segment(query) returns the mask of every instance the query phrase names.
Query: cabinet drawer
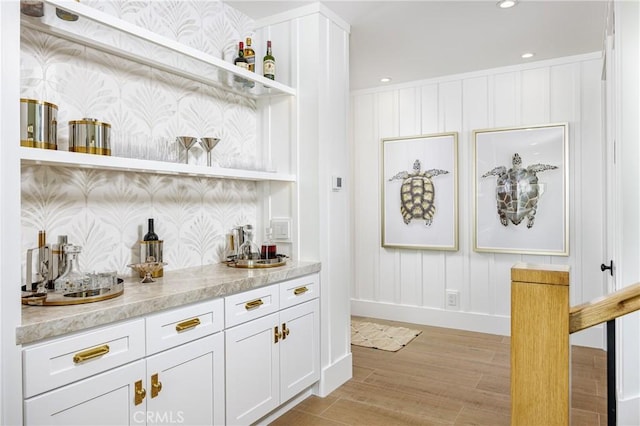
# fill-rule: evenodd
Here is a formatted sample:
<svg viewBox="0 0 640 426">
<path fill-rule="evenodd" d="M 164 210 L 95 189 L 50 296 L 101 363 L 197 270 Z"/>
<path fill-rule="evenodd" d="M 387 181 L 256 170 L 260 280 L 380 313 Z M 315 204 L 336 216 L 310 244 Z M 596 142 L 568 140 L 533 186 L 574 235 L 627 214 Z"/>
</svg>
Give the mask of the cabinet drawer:
<svg viewBox="0 0 640 426">
<path fill-rule="evenodd" d="M 279 311 L 279 288 L 277 284 L 267 286 L 225 297 L 225 329 L 274 312 Z"/>
<path fill-rule="evenodd" d="M 216 299 L 186 306 L 151 315 L 146 318 L 146 345 L 148 355 L 156 353 L 217 332 L 224 329 L 224 304 L 223 299 Z"/>
<path fill-rule="evenodd" d="M 23 350 L 24 397 L 29 397 L 96 374 L 144 357 L 145 353 L 144 320 L 139 319 L 67 336 L 49 342 L 27 347 Z"/>
<path fill-rule="evenodd" d="M 280 304 L 281 310 L 319 297 L 319 274 L 312 274 L 280 283 Z"/>
</svg>

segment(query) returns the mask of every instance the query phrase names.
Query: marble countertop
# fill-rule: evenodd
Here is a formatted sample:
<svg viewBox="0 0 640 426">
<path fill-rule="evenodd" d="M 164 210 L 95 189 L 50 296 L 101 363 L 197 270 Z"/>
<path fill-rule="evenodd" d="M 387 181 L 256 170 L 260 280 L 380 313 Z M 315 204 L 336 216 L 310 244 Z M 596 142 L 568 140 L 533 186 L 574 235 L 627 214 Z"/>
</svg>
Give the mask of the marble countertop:
<svg viewBox="0 0 640 426">
<path fill-rule="evenodd" d="M 320 271 L 320 263 L 316 262 L 289 261 L 286 265 L 274 268 L 254 269 L 231 268 L 223 264 L 215 264 L 164 272 L 164 277 L 156 278 L 156 282 L 143 284 L 137 278 L 126 278 L 124 284 L 124 293 L 116 298 L 92 303 L 63 306 L 22 306 L 22 322 L 16 331 L 16 344 L 26 344 L 61 335 L 152 313 L 166 309 L 219 297 L 306 275 Z"/>
</svg>

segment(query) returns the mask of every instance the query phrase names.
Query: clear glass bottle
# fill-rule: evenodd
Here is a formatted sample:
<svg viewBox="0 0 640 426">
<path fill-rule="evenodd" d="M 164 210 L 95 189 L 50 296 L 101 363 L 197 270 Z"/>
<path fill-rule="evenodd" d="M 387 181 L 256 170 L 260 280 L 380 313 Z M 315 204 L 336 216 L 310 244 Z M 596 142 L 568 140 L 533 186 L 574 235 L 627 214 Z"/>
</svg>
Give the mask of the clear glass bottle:
<svg viewBox="0 0 640 426">
<path fill-rule="evenodd" d="M 260 259 L 260 249 L 253 240 L 253 227 L 250 225 L 246 225 L 244 228 L 245 238 L 245 242 L 240 246 L 239 253 L 240 251 L 239 258 L 241 260 L 255 260 Z"/>
<path fill-rule="evenodd" d="M 79 266 L 79 261 L 78 256 L 82 248 L 79 246 L 67 244 L 63 249 L 67 259 L 66 268 L 63 274 L 54 281 L 54 292 L 65 294 L 85 290 L 89 288 L 91 279 L 88 275 L 81 272 Z"/>
<path fill-rule="evenodd" d="M 272 228 L 268 227 L 265 232 L 266 236 L 265 240 L 261 247 L 261 259 L 275 259 L 277 254 L 276 246 L 272 239 Z"/>
</svg>

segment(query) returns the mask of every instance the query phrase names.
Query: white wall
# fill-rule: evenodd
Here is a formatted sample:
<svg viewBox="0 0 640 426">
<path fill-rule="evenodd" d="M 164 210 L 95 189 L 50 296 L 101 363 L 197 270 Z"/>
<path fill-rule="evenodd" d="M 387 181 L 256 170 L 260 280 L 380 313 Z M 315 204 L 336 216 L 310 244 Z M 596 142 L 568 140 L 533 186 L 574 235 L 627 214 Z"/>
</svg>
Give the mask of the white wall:
<svg viewBox="0 0 640 426">
<path fill-rule="evenodd" d="M 15 123 L 19 122 L 19 62 L 19 1 L 8 2 L 4 1 L 0 3 L 0 76 L 0 241 L 0 385 L 0 424 L 7 425 L 21 424 L 22 388 L 22 378 L 20 366 L 20 349 L 15 343 L 15 331 L 20 322 L 19 284 L 20 280 L 20 272 L 17 266 L 20 262 L 21 255 L 18 250 L 20 237 L 20 219 L 18 207 L 20 201 L 18 149 L 19 129 Z"/>
<path fill-rule="evenodd" d="M 291 40 L 291 52 L 283 51 L 283 61 L 276 53 L 276 73 L 283 73 L 290 78 L 297 90 L 297 117 L 295 129 L 297 144 L 292 154 L 297 160 L 297 188 L 294 197 L 298 220 L 297 227 L 300 236 L 297 241 L 300 259 L 321 260 L 321 358 L 322 374 L 318 394 L 325 396 L 351 377 L 349 284 L 352 278 L 350 222 L 350 182 L 346 180 L 345 189 L 335 193 L 331 187 L 331 176 L 347 178 L 350 163 L 347 139 L 348 91 L 349 26 L 318 2 L 310 5 L 257 22 L 262 39 Z M 288 114 L 285 108 L 279 111 L 272 109 L 271 114 Z"/>
<path fill-rule="evenodd" d="M 567 264 L 571 266 L 571 305 L 603 295 L 604 282 L 598 266 L 602 263 L 603 227 L 602 223 L 603 177 L 601 114 L 601 54 L 590 54 L 416 82 L 384 88 L 352 92 L 351 118 L 354 153 L 353 170 L 355 279 L 352 288 L 352 314 L 508 335 L 510 308 L 510 267 L 517 262 Z M 569 122 L 569 257 L 507 254 L 477 253 L 472 250 L 473 240 L 472 166 L 473 156 L 472 130 L 479 129 L 539 124 Z M 379 155 L 381 138 L 433 133 L 458 131 L 459 209 L 459 252 L 452 252 L 380 248 L 380 224 Z M 595 327 L 572 337 L 576 343 L 602 347 L 602 327 Z M 445 302 L 446 289 L 460 292 L 460 309 L 447 308 Z"/>
<path fill-rule="evenodd" d="M 616 145 L 617 177 L 619 202 L 618 209 L 620 226 L 617 243 L 619 256 L 619 265 L 616 278 L 618 287 L 622 288 L 640 281 L 640 225 L 638 221 L 640 214 L 640 171 L 637 166 L 640 162 L 640 80 L 640 4 L 636 2 L 619 1 L 614 3 L 615 25 L 615 53 L 612 59 L 615 63 L 616 74 L 615 103 L 616 110 L 614 127 Z M 618 358 L 617 362 L 618 374 L 618 425 L 640 425 L 640 337 L 640 311 L 624 317 L 617 321 L 617 344 Z"/>
</svg>

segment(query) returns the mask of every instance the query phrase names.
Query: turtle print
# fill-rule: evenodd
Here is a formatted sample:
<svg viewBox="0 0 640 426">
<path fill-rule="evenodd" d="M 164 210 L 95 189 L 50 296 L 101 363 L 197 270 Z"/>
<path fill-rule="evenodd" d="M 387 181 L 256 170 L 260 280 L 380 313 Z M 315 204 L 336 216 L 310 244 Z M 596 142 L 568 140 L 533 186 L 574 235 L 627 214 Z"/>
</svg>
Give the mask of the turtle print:
<svg viewBox="0 0 640 426">
<path fill-rule="evenodd" d="M 538 187 L 538 178 L 536 174 L 543 171 L 557 169 L 557 166 L 544 164 L 535 164 L 522 168 L 522 160 L 518 153 L 514 153 L 512 161 L 512 167 L 508 170 L 503 166 L 497 167 L 481 176 L 484 178 L 490 176 L 497 176 L 496 196 L 497 210 L 501 224 L 506 227 L 510 221 L 517 226 L 526 218 L 528 229 L 533 227 L 540 194 Z"/>
<path fill-rule="evenodd" d="M 431 178 L 438 175 L 450 173 L 448 171 L 437 169 L 433 169 L 425 171 L 421 171 L 421 163 L 417 158 L 413 165 L 413 169 L 411 173 L 404 171 L 398 173 L 389 179 L 389 181 L 398 180 L 403 180 L 400 192 L 400 200 L 401 204 L 400 211 L 405 224 L 409 224 L 412 219 L 425 220 L 426 226 L 431 226 L 436 209 L 434 202 L 435 196 L 435 189 L 433 184 Z"/>
</svg>

